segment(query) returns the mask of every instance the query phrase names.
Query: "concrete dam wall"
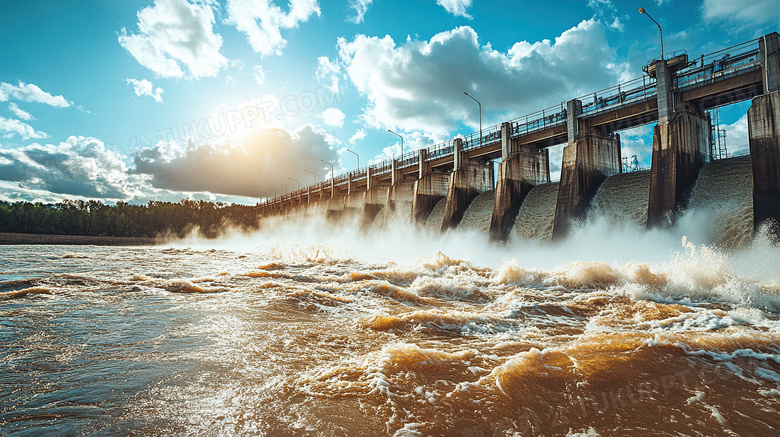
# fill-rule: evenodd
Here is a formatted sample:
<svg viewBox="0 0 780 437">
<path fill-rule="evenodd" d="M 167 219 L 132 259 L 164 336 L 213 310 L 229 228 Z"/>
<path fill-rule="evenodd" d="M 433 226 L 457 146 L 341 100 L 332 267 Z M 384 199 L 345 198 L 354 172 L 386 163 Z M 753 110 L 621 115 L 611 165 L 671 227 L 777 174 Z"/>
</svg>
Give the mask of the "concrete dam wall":
<svg viewBox="0 0 780 437">
<path fill-rule="evenodd" d="M 697 219 L 696 211 L 705 211 L 695 232 L 709 232 L 707 239 L 728 247 L 745 241 L 757 230 L 765 227 L 773 238 L 780 239 L 780 34 L 774 33 L 689 62 L 686 54 L 653 61 L 644 68 L 646 76 L 597 93 L 587 98 L 573 99 L 556 107 L 490 127 L 484 131 L 406 154 L 399 159 L 374 165 L 281 197 L 260 207 L 263 217 L 302 215 L 326 218 L 333 222 L 356 220 L 363 231 L 375 231 L 398 218 L 433 232 L 446 232 L 458 229 L 481 233 L 494 242 L 505 243 L 516 239 L 551 240 L 566 238 L 572 230 L 594 220 L 606 220 L 621 226 L 669 228 Z M 741 101 L 751 101 L 748 117 L 750 155 L 713 161 L 710 109 Z M 652 162 L 650 170 L 624 173 L 619 131 L 653 123 Z M 560 182 L 550 183 L 549 146 L 564 145 Z"/>
</svg>

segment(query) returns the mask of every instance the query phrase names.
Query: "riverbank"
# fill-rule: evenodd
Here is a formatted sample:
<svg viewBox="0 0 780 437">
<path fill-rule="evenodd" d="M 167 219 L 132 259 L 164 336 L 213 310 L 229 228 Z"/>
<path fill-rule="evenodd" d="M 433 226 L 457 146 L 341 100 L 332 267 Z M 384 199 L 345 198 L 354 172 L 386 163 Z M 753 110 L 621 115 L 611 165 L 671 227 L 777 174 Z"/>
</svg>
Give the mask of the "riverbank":
<svg viewBox="0 0 780 437">
<path fill-rule="evenodd" d="M 126 237 L 92 236 L 66 235 L 34 234 L 6 233 L 0 233 L 0 245 L 87 245 L 110 246 L 148 246 L 162 244 L 164 240 L 160 238 Z"/>
</svg>

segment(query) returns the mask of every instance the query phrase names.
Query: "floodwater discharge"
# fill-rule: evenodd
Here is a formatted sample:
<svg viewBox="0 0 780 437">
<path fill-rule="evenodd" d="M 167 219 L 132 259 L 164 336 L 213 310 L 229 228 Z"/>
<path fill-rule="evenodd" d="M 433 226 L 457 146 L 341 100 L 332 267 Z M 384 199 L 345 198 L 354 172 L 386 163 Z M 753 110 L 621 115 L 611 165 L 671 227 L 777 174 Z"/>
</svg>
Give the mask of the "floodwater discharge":
<svg viewBox="0 0 780 437">
<path fill-rule="evenodd" d="M 458 227 L 464 229 L 476 230 L 488 236 L 495 196 L 495 190 L 490 190 L 479 194 L 472 202 L 462 219 Z"/>
<path fill-rule="evenodd" d="M 557 183 L 534 188 L 518 216 L 514 239 L 506 245 L 490 245 L 483 228 L 459 229 L 441 235 L 400 225 L 361 235 L 358 226 L 271 219 L 257 235 L 228 235 L 219 240 L 187 239 L 161 247 L 135 248 L 32 246 L 0 246 L 0 363 L 0 429 L 4 435 L 162 435 L 377 436 L 656 435 L 776 435 L 780 434 L 780 250 L 760 234 L 751 239 L 750 195 L 744 196 L 745 164 L 739 159 L 708 164 L 695 188 L 689 210 L 672 230 L 645 231 L 634 205 L 646 204 L 646 176 L 639 172 L 606 180 L 585 223 L 579 224 L 565 242 L 548 242 Z M 485 195 L 466 216 L 472 221 L 489 212 Z"/>
</svg>

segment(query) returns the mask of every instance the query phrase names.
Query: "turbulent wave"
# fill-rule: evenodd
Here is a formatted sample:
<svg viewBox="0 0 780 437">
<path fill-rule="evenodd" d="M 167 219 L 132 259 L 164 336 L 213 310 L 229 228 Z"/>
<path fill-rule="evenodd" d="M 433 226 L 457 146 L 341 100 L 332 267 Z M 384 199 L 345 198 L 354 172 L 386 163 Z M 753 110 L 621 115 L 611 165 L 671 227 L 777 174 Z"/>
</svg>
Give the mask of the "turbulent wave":
<svg viewBox="0 0 780 437">
<path fill-rule="evenodd" d="M 267 221 L 261 233 L 227 235 L 219 240 L 184 239 L 165 247 L 125 248 L 1 247 L 0 298 L 3 384 L 0 388 L 0 424 L 4 434 L 345 436 L 349 435 L 439 436 L 576 435 L 774 435 L 780 432 L 780 251 L 762 232 L 750 238 L 742 193 L 718 206 L 703 196 L 715 178 L 731 180 L 727 170 L 708 167 L 694 192 L 691 209 L 674 229 L 646 231 L 631 205 L 643 202 L 606 181 L 586 222 L 575 226 L 566 242 L 548 242 L 557 184 L 542 185 L 532 190 L 518 216 L 513 239 L 508 245 L 487 244 L 484 228 L 491 193 L 481 193 L 465 216 L 466 226 L 444 234 L 397 224 L 389 213 L 365 233 L 356 219 L 335 224 L 309 217 Z M 621 185 L 644 186 L 644 174 L 623 175 Z M 697 217 L 715 217 L 706 229 L 695 225 Z"/>
</svg>

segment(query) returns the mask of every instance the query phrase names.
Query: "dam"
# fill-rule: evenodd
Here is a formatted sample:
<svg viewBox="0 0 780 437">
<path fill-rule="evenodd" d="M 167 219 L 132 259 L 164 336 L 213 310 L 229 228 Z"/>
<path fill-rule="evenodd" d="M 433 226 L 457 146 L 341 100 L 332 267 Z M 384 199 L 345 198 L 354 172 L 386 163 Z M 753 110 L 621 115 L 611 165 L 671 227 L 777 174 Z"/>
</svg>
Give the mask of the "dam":
<svg viewBox="0 0 780 437">
<path fill-rule="evenodd" d="M 737 234 L 746 235 L 766 225 L 774 237 L 780 233 L 780 37 L 777 32 L 693 59 L 684 53 L 648 62 L 641 77 L 548 108 L 379 163 L 374 164 L 268 200 L 259 206 L 261 217 L 288 216 L 323 216 L 331 220 L 349 216 L 359 217 L 362 229 L 377 229 L 392 215 L 406 217 L 414 224 L 437 232 L 461 227 L 485 233 L 493 242 L 505 242 L 513 238 L 561 240 L 570 232 L 572 224 L 606 212 L 635 225 L 651 229 L 674 226 L 687 208 L 698 203 L 714 204 L 723 199 L 711 198 L 717 189 L 708 186 L 717 181 L 734 186 L 745 206 L 738 210 L 750 228 Z M 748 117 L 750 155 L 719 160 L 713 152 L 712 123 L 708 111 L 728 104 L 751 101 Z M 654 123 L 650 170 L 624 173 L 619 131 Z M 550 181 L 550 147 L 564 144 L 559 182 Z"/>
</svg>

